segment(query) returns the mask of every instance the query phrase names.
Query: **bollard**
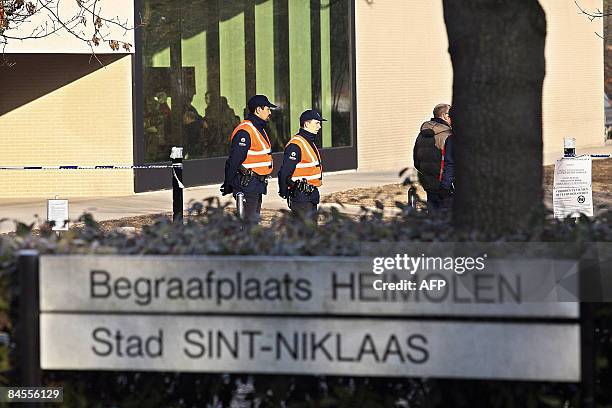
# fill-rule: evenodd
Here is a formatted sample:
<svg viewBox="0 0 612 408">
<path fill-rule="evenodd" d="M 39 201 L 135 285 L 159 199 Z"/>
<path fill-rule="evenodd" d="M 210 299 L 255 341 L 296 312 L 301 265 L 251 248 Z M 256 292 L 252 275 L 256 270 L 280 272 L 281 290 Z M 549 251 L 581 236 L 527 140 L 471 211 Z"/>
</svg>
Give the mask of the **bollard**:
<svg viewBox="0 0 612 408">
<path fill-rule="evenodd" d="M 236 195 L 237 209 L 238 215 L 241 220 L 245 220 L 244 209 L 244 200 L 245 200 L 243 192 L 238 192 Z"/>
<path fill-rule="evenodd" d="M 410 187 L 408 190 L 408 202 L 409 206 L 415 209 L 416 209 L 417 204 L 417 200 L 418 196 L 417 195 L 417 191 L 415 187 Z"/>
<path fill-rule="evenodd" d="M 172 160 L 172 175 L 173 197 L 173 222 L 183 222 L 183 191 L 184 187 L 183 182 L 183 147 L 172 147 L 170 157 Z"/>
</svg>

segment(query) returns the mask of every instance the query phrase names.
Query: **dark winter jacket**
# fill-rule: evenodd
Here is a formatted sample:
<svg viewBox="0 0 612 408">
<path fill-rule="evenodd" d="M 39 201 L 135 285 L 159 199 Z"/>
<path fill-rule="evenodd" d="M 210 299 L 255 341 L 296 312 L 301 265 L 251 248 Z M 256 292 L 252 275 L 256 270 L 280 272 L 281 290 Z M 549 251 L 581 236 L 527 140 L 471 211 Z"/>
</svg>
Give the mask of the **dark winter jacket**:
<svg viewBox="0 0 612 408">
<path fill-rule="evenodd" d="M 435 118 L 427 122 L 423 123 L 415 144 L 413 152 L 414 165 L 418 172 L 419 181 L 425 190 L 431 191 L 441 189 L 439 188 L 451 189 L 454 177 L 454 161 L 452 155 L 452 139 L 451 135 L 452 129 L 446 122 L 439 118 Z M 443 162 L 443 148 L 445 153 Z"/>
<path fill-rule="evenodd" d="M 225 164 L 225 178 L 224 185 L 230 185 L 235 193 L 241 191 L 245 193 L 256 192 L 256 193 L 267 194 L 267 184 L 254 177 L 247 186 L 241 186 L 240 181 L 241 176 L 239 172 L 240 165 L 244 162 L 251 144 L 250 135 L 245 130 L 240 130 L 232 140 L 231 145 L 230 152 Z M 267 137 L 265 130 L 266 122 L 253 114 L 249 114 L 246 119 L 251 121 L 263 136 Z"/>
<path fill-rule="evenodd" d="M 287 196 L 289 185 L 288 187 L 289 180 L 293 174 L 297 165 L 301 159 L 301 149 L 295 144 L 290 144 L 285 148 L 283 162 L 278 174 L 279 192 L 280 196 Z M 295 196 L 291 199 L 295 202 L 310 202 L 314 204 L 318 204 L 320 200 L 320 195 L 319 190 L 315 188 L 314 192 L 308 195 L 299 191 L 295 192 Z M 298 134 L 302 136 L 316 149 L 316 144 L 315 139 L 317 135 L 313 134 L 302 128 L 300 128 Z"/>
</svg>

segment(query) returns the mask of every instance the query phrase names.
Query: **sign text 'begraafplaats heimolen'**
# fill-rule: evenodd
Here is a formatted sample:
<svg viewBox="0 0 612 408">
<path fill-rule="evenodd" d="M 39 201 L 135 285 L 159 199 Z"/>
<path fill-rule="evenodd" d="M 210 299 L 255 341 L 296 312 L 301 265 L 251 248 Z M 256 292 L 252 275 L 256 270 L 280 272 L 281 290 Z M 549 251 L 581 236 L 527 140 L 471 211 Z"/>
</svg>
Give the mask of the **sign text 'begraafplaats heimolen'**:
<svg viewBox="0 0 612 408">
<path fill-rule="evenodd" d="M 328 257 L 235 257 L 125 256 L 45 256 L 41 258 L 40 279 L 41 340 L 41 364 L 43 369 L 169 370 L 176 371 L 278 373 L 386 376 L 417 376 L 574 381 L 579 377 L 579 327 L 570 321 L 578 317 L 577 302 L 559 302 L 570 296 L 575 263 L 542 259 L 519 261 L 511 265 L 491 260 L 485 268 L 450 274 L 438 269 L 413 271 L 396 267 L 380 272 L 372 258 Z M 536 324 L 541 319 L 560 320 L 556 323 Z"/>
</svg>

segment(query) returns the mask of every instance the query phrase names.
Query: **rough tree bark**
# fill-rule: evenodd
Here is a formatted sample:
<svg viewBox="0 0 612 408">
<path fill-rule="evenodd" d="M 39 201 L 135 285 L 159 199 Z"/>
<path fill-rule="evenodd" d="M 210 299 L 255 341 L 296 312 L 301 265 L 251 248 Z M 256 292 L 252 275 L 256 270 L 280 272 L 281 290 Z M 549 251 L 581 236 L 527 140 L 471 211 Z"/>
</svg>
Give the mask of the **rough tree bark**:
<svg viewBox="0 0 612 408">
<path fill-rule="evenodd" d="M 526 225 L 542 202 L 542 89 L 545 72 L 545 50 L 546 23 L 545 14 L 537 0 L 443 0 L 444 13 L 454 74 L 453 89 L 452 115 L 455 141 L 456 187 L 453 221 L 457 227 L 497 232 Z"/>
<path fill-rule="evenodd" d="M 608 0 L 604 0 L 603 5 L 603 22 L 604 52 L 604 69 L 605 91 L 610 99 L 612 96 L 612 38 L 611 34 L 612 24 L 612 1 Z"/>
</svg>

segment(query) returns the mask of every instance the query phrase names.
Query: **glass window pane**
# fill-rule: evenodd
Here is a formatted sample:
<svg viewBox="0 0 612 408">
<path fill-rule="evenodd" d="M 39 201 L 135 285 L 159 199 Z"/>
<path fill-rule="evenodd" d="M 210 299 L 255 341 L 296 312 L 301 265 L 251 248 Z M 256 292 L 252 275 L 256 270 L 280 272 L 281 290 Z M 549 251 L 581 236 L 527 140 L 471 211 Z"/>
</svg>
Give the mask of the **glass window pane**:
<svg viewBox="0 0 612 408">
<path fill-rule="evenodd" d="M 144 150 L 145 161 L 149 162 L 167 159 L 169 150 L 173 141 L 173 129 L 175 125 L 172 110 L 171 52 L 172 41 L 179 35 L 179 26 L 171 2 L 150 0 L 144 3 L 143 15 L 148 23 L 144 31 L 144 47 L 143 51 L 144 65 L 144 74 L 143 78 L 144 86 L 144 132 L 145 146 Z"/>
<path fill-rule="evenodd" d="M 330 90 L 331 96 L 331 120 L 333 124 L 332 133 L 332 146 L 335 147 L 352 145 L 352 140 L 350 120 L 351 102 L 352 104 L 351 94 L 350 73 L 351 59 L 349 51 L 349 47 L 350 43 L 349 38 L 349 5 L 348 1 L 336 1 L 332 0 L 329 7 L 330 21 L 331 26 L 330 33 L 330 44 L 331 76 Z"/>
<path fill-rule="evenodd" d="M 275 62 L 274 49 L 274 17 L 273 0 L 267 0 L 255 5 L 255 37 L 256 59 L 256 93 L 267 95 L 272 99 L 275 94 L 274 69 Z"/>
<path fill-rule="evenodd" d="M 219 25 L 220 73 L 221 83 L 221 108 L 223 112 L 228 118 L 234 120 L 229 116 L 243 115 L 247 100 L 246 91 L 245 68 L 245 37 L 244 0 L 233 0 L 229 1 L 223 1 L 220 9 L 221 19 Z"/>
<path fill-rule="evenodd" d="M 184 106 L 182 135 L 185 153 L 190 158 L 196 158 L 203 157 L 205 149 L 203 122 L 203 117 L 206 107 L 206 95 L 208 91 L 207 78 L 207 62 L 206 53 L 207 47 L 206 14 L 203 7 L 188 6 L 182 11 L 181 55 L 183 71 L 182 85 Z"/>
<path fill-rule="evenodd" d="M 221 157 L 227 154 L 232 130 L 246 114 L 246 102 L 253 93 L 265 94 L 280 108 L 273 113 L 269 128 L 274 151 L 281 151 L 289 139 L 299 128 L 299 116 L 302 111 L 312 108 L 319 109 L 327 120 L 321 132 L 322 147 L 350 146 L 352 142 L 350 119 L 351 102 L 349 32 L 349 0 L 144 0 L 143 13 L 146 23 L 143 32 L 145 162 L 167 161 L 170 146 L 183 145 L 187 159 Z"/>
<path fill-rule="evenodd" d="M 182 64 L 185 72 L 189 77 L 184 76 L 183 91 L 186 102 L 184 110 L 183 142 L 187 160 L 221 156 L 227 153 L 227 139 L 223 131 L 224 127 L 222 122 L 220 88 L 220 23 L 217 0 L 195 0 L 180 2 L 173 0 L 177 4 L 181 3 L 182 25 Z M 232 126 L 235 122 L 233 114 L 232 119 L 227 126 Z"/>
<path fill-rule="evenodd" d="M 330 3 L 331 0 L 321 0 L 320 7 L 320 19 L 321 71 L 321 102 L 320 104 L 323 117 L 327 119 L 322 129 L 322 147 L 332 147 L 332 141 L 333 126 L 332 111 L 331 73 L 331 34 Z"/>
<path fill-rule="evenodd" d="M 289 0 L 289 70 L 290 90 L 291 100 L 289 112 L 291 116 L 290 120 L 291 126 L 290 130 L 294 135 L 299 129 L 299 115 L 304 111 L 312 108 L 312 91 L 311 50 L 310 13 L 310 1 L 296 0 Z"/>
</svg>

